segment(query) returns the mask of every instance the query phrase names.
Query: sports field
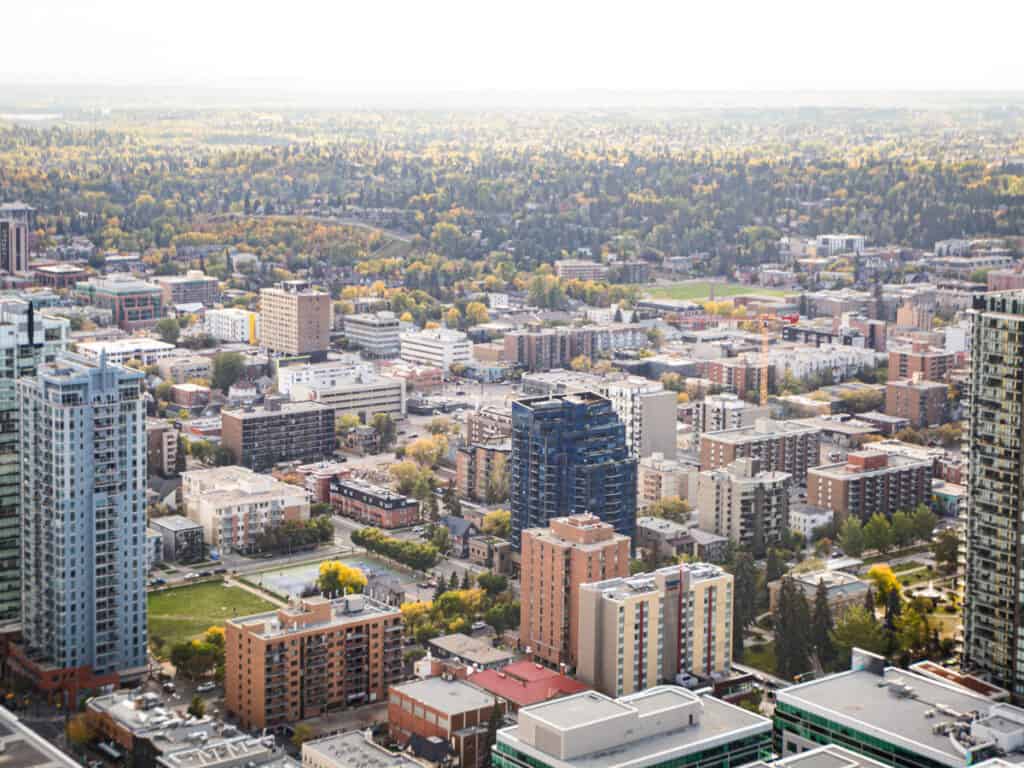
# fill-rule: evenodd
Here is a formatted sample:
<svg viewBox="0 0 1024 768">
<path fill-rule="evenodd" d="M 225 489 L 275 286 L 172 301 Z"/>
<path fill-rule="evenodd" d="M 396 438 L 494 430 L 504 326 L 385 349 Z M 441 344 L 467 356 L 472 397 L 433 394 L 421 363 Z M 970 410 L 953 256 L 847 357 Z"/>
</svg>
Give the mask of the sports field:
<svg viewBox="0 0 1024 768">
<path fill-rule="evenodd" d="M 755 294 L 767 296 L 783 296 L 794 292 L 733 283 L 724 283 L 705 281 L 689 281 L 677 283 L 665 284 L 653 286 L 644 291 L 650 298 L 663 298 L 696 301 L 707 299 L 710 295 L 713 284 L 715 299 L 722 299 L 745 294 Z"/>
<path fill-rule="evenodd" d="M 168 589 L 150 593 L 148 597 L 149 638 L 159 638 L 167 648 L 176 643 L 199 636 L 212 626 L 223 625 L 226 619 L 274 609 L 275 605 L 237 586 L 226 587 L 219 580 L 204 583 Z"/>
</svg>

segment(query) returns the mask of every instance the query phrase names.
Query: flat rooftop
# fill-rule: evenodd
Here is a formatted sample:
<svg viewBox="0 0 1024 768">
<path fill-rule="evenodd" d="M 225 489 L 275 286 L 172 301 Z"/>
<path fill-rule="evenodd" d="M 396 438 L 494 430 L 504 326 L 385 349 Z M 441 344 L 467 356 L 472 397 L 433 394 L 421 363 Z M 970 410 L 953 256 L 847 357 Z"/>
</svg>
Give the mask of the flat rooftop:
<svg viewBox="0 0 1024 768">
<path fill-rule="evenodd" d="M 821 432 L 819 427 L 805 423 L 801 420 L 778 421 L 769 419 L 758 419 L 753 425 L 718 431 L 703 433 L 702 437 L 706 437 L 720 442 L 733 443 L 740 443 L 793 435 L 812 434 Z"/>
<path fill-rule="evenodd" d="M 430 644 L 442 651 L 477 664 L 488 665 L 498 664 L 510 661 L 515 658 L 515 654 L 493 647 L 489 640 L 469 636 L 462 633 L 455 633 L 431 639 Z"/>
<path fill-rule="evenodd" d="M 361 768 L 421 768 L 421 764 L 401 754 L 392 753 L 367 739 L 361 731 L 349 731 L 305 742 L 302 748 L 303 756 L 309 753 L 325 760 L 329 760 L 339 766 L 357 766 Z"/>
<path fill-rule="evenodd" d="M 856 670 L 832 675 L 777 691 L 777 701 L 809 712 L 916 752 L 920 752 L 951 766 L 964 766 L 964 755 L 954 747 L 947 735 L 933 733 L 933 725 L 954 718 L 940 711 L 931 717 L 926 717 L 926 713 L 939 707 L 965 714 L 974 711 L 988 713 L 991 701 L 960 688 L 896 668 L 886 668 L 882 677 L 868 670 Z M 899 695 L 888 687 L 905 682 L 912 690 L 912 695 Z"/>
<path fill-rule="evenodd" d="M 24 725 L 7 709 L 0 707 L 0 760 L 0 765 L 4 768 L 72 768 L 80 764 L 59 750 L 48 741 Z"/>
<path fill-rule="evenodd" d="M 439 676 L 394 686 L 394 690 L 427 706 L 450 716 L 464 712 L 482 709 L 493 705 L 495 697 L 462 680 L 444 680 Z"/>
<path fill-rule="evenodd" d="M 770 765 L 774 768 L 888 768 L 887 764 L 882 763 L 839 746 L 833 745 L 827 745 L 777 760 L 770 764 L 760 761 L 750 764 L 745 768 L 766 768 Z"/>
<path fill-rule="evenodd" d="M 190 530 L 202 527 L 201 524 L 181 515 L 165 515 L 167 516 L 153 517 L 149 523 L 150 527 L 158 527 L 173 531 L 177 531 Z"/>
<path fill-rule="evenodd" d="M 925 464 L 931 467 L 933 463 L 931 459 L 911 457 L 898 453 L 883 452 L 887 459 L 887 465 L 876 468 L 868 468 L 853 466 L 846 462 L 809 468 L 809 472 L 826 477 L 843 479 L 864 477 L 882 473 L 916 467 Z"/>
</svg>

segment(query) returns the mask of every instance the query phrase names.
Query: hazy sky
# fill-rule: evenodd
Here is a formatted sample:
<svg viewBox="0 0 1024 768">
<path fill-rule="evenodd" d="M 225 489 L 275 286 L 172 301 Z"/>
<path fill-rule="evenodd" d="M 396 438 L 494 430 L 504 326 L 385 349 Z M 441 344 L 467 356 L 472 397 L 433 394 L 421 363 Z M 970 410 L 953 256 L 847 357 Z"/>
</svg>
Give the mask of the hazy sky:
<svg viewBox="0 0 1024 768">
<path fill-rule="evenodd" d="M 0 54 L 1 80 L 234 84 L 244 81 L 332 90 L 485 89 L 509 90 L 618 89 L 1024 89 L 1021 30 L 1024 25 L 1024 3 L 1019 0 L 853 0 L 700 0 L 538 1 L 358 0 L 26 0 L 9 17 Z"/>
</svg>

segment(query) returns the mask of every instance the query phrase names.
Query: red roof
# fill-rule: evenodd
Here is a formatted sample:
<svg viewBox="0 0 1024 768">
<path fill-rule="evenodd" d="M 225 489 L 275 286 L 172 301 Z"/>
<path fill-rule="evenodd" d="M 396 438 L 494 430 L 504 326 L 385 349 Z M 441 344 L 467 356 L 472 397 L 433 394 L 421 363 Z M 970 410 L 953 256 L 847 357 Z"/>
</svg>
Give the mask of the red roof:
<svg viewBox="0 0 1024 768">
<path fill-rule="evenodd" d="M 526 661 L 521 661 L 507 665 L 499 670 L 487 670 L 475 673 L 469 677 L 468 681 L 500 698 L 507 700 L 517 707 L 528 706 L 562 696 L 578 693 L 588 689 L 587 685 L 541 665 Z"/>
</svg>

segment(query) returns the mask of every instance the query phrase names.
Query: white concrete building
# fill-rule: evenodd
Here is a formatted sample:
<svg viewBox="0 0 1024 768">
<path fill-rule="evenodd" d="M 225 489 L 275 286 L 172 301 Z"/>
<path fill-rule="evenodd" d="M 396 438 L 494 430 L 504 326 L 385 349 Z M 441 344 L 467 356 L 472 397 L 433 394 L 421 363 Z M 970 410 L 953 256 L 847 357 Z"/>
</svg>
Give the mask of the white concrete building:
<svg viewBox="0 0 1024 768">
<path fill-rule="evenodd" d="M 769 364 L 774 367 L 775 380 L 780 382 L 787 372 L 798 380 L 804 380 L 812 376 L 829 370 L 836 381 L 847 379 L 864 370 L 875 367 L 884 356 L 880 357 L 874 350 L 842 345 L 823 344 L 819 347 L 783 348 L 768 349 Z"/>
<path fill-rule="evenodd" d="M 627 444 L 634 456 L 645 457 L 657 452 L 670 459 L 675 457 L 677 452 L 676 429 L 677 394 L 665 389 L 661 383 L 634 377 L 625 380 L 608 383 L 602 393 L 611 401 L 613 409 L 625 426 Z"/>
<path fill-rule="evenodd" d="M 465 333 L 453 329 L 437 328 L 400 334 L 401 359 L 407 362 L 440 368 L 446 375 L 454 364 L 467 365 L 472 357 L 472 346 Z"/>
<path fill-rule="evenodd" d="M 104 341 L 82 342 L 77 344 L 77 352 L 88 359 L 94 361 L 99 361 L 101 355 L 105 352 L 107 362 L 122 365 L 131 360 L 138 360 L 147 366 L 154 365 L 159 361 L 177 354 L 175 345 L 150 338 L 142 337 L 131 337 L 112 341 Z"/>
<path fill-rule="evenodd" d="M 791 531 L 803 535 L 807 541 L 810 541 L 814 530 L 832 523 L 834 516 L 833 510 L 813 507 L 791 507 L 789 513 L 789 527 Z"/>
<path fill-rule="evenodd" d="M 863 235 L 844 234 L 831 234 L 819 235 L 816 239 L 817 250 L 819 256 L 833 256 L 845 253 L 861 254 L 865 247 L 865 239 Z"/>
<path fill-rule="evenodd" d="M 754 405 L 743 400 L 735 394 L 723 393 L 715 395 L 708 395 L 701 401 L 694 403 L 692 407 L 694 436 L 698 436 L 704 432 L 713 432 L 751 426 L 760 418 L 766 418 L 771 414 L 766 406 Z"/>
<path fill-rule="evenodd" d="M 386 311 L 348 315 L 344 316 L 344 334 L 349 343 L 361 350 L 364 356 L 373 359 L 384 359 L 397 357 L 400 351 L 400 321 L 393 312 Z"/>
<path fill-rule="evenodd" d="M 305 384 L 315 388 L 329 388 L 349 381 L 358 376 L 372 377 L 374 373 L 373 365 L 354 356 L 348 356 L 339 360 L 331 360 L 321 363 L 277 367 L 277 392 L 288 397 L 296 384 Z"/>
<path fill-rule="evenodd" d="M 381 376 L 358 374 L 348 378 L 340 378 L 332 384 L 294 384 L 291 389 L 292 401 L 312 400 L 331 407 L 335 412 L 336 419 L 349 413 L 358 416 L 363 423 L 370 423 L 376 414 L 386 414 L 395 419 L 402 419 L 406 414 L 406 380 Z"/>
<path fill-rule="evenodd" d="M 203 526 L 205 540 L 215 549 L 247 552 L 253 550 L 260 534 L 288 520 L 301 521 L 308 520 L 310 511 L 309 494 L 305 488 L 295 486 L 238 466 L 228 466 L 182 473 L 182 493 L 188 518 Z"/>
<path fill-rule="evenodd" d="M 779 541 L 784 529 L 788 526 L 790 473 L 760 470 L 761 463 L 758 459 L 742 458 L 722 468 L 702 471 L 698 476 L 697 504 L 699 528 L 728 538 L 740 546 L 757 550 L 767 544 Z"/>
<path fill-rule="evenodd" d="M 237 342 L 255 345 L 259 342 L 260 320 L 259 313 L 237 308 L 227 308 L 225 309 L 210 309 L 205 313 L 204 322 L 204 330 L 220 342 Z"/>
</svg>

